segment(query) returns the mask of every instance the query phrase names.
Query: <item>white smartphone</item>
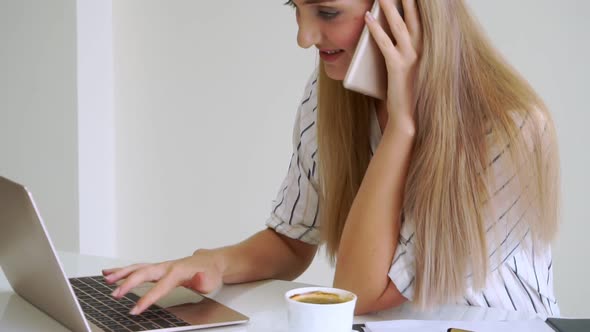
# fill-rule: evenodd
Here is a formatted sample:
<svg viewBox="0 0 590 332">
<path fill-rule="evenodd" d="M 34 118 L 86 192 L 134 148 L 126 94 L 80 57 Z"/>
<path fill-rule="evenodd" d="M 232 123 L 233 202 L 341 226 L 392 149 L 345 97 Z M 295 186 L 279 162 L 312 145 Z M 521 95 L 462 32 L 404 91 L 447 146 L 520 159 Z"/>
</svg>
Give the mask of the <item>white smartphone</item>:
<svg viewBox="0 0 590 332">
<path fill-rule="evenodd" d="M 365 25 L 360 37 L 358 44 L 343 82 L 344 87 L 350 90 L 358 92 L 381 100 L 385 100 L 387 93 L 387 71 L 384 58 L 379 48 Z M 386 18 L 379 5 L 379 1 L 376 0 L 371 10 L 372 15 L 383 28 L 388 35 L 393 38 Z M 392 0 L 402 15 L 403 16 L 401 0 Z"/>
</svg>

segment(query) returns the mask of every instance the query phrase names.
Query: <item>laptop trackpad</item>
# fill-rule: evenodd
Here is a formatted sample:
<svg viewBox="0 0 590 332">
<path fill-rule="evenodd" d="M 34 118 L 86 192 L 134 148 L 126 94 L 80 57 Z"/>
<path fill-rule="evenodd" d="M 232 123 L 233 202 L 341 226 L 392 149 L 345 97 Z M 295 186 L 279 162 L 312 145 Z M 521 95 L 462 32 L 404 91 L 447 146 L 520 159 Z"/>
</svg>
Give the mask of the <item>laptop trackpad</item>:
<svg viewBox="0 0 590 332">
<path fill-rule="evenodd" d="M 206 297 L 200 295 L 184 287 L 178 287 L 155 304 L 163 308 L 192 325 L 215 326 L 226 325 L 247 322 L 248 318 L 240 313 L 231 309 L 226 306 Z M 132 292 L 139 296 L 143 296 L 153 287 L 154 283 L 147 283 L 140 287 L 134 288 Z"/>
</svg>

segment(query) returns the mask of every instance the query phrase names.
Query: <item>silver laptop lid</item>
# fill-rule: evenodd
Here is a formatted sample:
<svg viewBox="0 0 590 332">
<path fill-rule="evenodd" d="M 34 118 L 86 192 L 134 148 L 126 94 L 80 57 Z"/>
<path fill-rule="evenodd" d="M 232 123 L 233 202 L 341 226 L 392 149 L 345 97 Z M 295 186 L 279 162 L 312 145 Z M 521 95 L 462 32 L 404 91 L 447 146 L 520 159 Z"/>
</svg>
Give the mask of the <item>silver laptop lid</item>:
<svg viewBox="0 0 590 332">
<path fill-rule="evenodd" d="M 0 264 L 7 279 L 17 294 L 73 331 L 82 331 L 86 332 L 90 330 L 58 259 L 55 251 L 31 195 L 25 187 L 0 176 Z"/>
</svg>

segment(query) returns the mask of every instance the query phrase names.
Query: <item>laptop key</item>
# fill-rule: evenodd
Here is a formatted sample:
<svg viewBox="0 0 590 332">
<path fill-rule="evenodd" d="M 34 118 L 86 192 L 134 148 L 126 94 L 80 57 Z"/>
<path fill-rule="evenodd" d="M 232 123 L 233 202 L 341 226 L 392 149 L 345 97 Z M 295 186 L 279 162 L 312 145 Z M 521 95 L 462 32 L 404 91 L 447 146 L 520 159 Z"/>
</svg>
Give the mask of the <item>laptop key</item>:
<svg viewBox="0 0 590 332">
<path fill-rule="evenodd" d="M 110 332 L 129 332 L 130 330 L 124 327 L 117 327 L 110 329 Z"/>
<path fill-rule="evenodd" d="M 139 325 L 127 325 L 129 326 L 125 326 L 128 330 L 136 332 L 134 331 L 143 331 L 147 330 Z"/>
<path fill-rule="evenodd" d="M 141 326 L 147 329 L 157 329 L 161 328 L 160 326 L 151 322 L 148 322 L 144 323 L 140 323 Z"/>
<path fill-rule="evenodd" d="M 98 315 L 100 315 L 100 313 L 98 311 L 91 309 L 88 310 L 83 312 L 88 316 L 93 317 L 94 317 Z"/>
<path fill-rule="evenodd" d="M 153 323 L 155 323 L 161 326 L 162 327 L 174 327 L 175 325 L 165 320 L 160 319 L 158 320 L 154 320 Z"/>
<path fill-rule="evenodd" d="M 143 315 L 145 318 L 151 320 L 160 318 L 156 315 L 151 313 L 144 313 Z"/>
<path fill-rule="evenodd" d="M 117 315 L 113 317 L 112 318 L 112 319 L 118 322 L 124 322 L 128 321 L 128 318 L 121 315 Z"/>
<path fill-rule="evenodd" d="M 118 323 L 113 321 L 108 321 L 110 322 L 100 322 L 104 325 L 110 328 L 113 328 L 122 327 L 122 325 Z"/>
<path fill-rule="evenodd" d="M 110 309 L 108 310 L 103 311 L 103 315 L 104 314 L 108 316 L 112 316 L 111 317 L 116 315 L 120 315 L 119 314 L 117 311 Z"/>
<path fill-rule="evenodd" d="M 98 321 L 104 324 L 114 323 L 115 322 L 108 317 L 104 316 L 101 317 L 95 317 Z"/>
<path fill-rule="evenodd" d="M 119 324 L 126 326 L 131 326 L 137 324 L 134 322 L 129 320 L 125 320 L 123 321 L 119 321 Z"/>
<path fill-rule="evenodd" d="M 176 319 L 176 316 L 166 311 L 162 311 L 158 313 L 159 316 L 166 319 L 170 320 L 171 319 Z"/>
<path fill-rule="evenodd" d="M 133 316 L 132 315 L 131 320 L 137 323 L 148 322 L 148 320 L 144 317 L 137 316 Z"/>
</svg>

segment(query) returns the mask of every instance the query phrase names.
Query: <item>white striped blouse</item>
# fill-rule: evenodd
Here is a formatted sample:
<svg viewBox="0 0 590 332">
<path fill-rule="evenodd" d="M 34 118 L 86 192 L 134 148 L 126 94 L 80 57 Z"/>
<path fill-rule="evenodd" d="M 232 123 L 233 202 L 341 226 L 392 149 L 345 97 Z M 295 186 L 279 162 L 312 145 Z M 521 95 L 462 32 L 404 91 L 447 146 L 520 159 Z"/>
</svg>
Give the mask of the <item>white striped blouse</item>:
<svg viewBox="0 0 590 332">
<path fill-rule="evenodd" d="M 491 203 L 497 216 L 486 219 L 488 235 L 489 269 L 485 287 L 480 290 L 468 289 L 461 303 L 472 306 L 491 307 L 536 313 L 542 316 L 559 316 L 560 312 L 553 290 L 553 279 L 551 248 L 541 250 L 535 248 L 531 235 L 522 221 L 535 216 L 529 207 L 530 197 L 523 192 L 522 185 L 514 175 L 514 170 L 507 163 L 503 147 L 493 149 L 489 167 L 493 173 L 495 190 Z M 319 244 L 320 240 L 319 214 L 320 210 L 318 193 L 319 183 L 316 122 L 317 100 L 317 70 L 307 83 L 297 114 L 293 134 L 293 152 L 287 174 L 272 205 L 271 215 L 265 224 L 281 234 L 312 244 Z M 415 274 L 414 238 L 415 224 L 410 220 L 405 220 L 402 224 L 398 243 L 388 275 L 403 295 L 410 300 L 413 298 Z M 376 114 L 372 111 L 370 143 L 374 152 L 381 138 L 381 133 Z M 521 131 L 527 122 L 522 120 Z"/>
</svg>

